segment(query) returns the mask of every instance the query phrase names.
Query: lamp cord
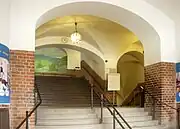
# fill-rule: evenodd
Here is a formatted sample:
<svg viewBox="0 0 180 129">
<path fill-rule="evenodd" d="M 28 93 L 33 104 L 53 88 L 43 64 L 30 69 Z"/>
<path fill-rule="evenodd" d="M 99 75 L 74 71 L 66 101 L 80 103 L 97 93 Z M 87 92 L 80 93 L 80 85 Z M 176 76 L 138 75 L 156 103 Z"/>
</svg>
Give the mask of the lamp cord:
<svg viewBox="0 0 180 129">
<path fill-rule="evenodd" d="M 75 32 L 77 32 L 77 22 L 75 22 Z"/>
</svg>

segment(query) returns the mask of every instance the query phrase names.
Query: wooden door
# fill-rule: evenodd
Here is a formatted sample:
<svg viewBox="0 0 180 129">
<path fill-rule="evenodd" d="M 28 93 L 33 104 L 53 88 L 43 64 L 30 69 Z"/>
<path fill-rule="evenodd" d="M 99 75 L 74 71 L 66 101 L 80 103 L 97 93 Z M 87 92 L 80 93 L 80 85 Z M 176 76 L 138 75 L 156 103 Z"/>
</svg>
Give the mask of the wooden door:
<svg viewBox="0 0 180 129">
<path fill-rule="evenodd" d="M 0 129 L 10 129 L 9 122 L 9 109 L 0 109 Z"/>
</svg>

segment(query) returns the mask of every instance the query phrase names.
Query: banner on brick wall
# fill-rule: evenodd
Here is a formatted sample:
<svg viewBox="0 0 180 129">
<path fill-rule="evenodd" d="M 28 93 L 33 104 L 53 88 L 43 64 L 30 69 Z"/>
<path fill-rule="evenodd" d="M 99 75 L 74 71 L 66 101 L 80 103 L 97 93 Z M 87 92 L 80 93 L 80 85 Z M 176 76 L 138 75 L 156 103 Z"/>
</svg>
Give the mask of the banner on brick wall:
<svg viewBox="0 0 180 129">
<path fill-rule="evenodd" d="M 178 63 L 176 63 L 176 102 L 179 103 L 180 103 L 180 62 Z"/>
<path fill-rule="evenodd" d="M 3 104 L 10 104 L 10 94 L 9 81 L 10 83 L 9 79 L 10 80 L 9 72 L 10 74 L 9 59 L 9 48 L 6 46 L 0 43 L 0 105 Z"/>
</svg>

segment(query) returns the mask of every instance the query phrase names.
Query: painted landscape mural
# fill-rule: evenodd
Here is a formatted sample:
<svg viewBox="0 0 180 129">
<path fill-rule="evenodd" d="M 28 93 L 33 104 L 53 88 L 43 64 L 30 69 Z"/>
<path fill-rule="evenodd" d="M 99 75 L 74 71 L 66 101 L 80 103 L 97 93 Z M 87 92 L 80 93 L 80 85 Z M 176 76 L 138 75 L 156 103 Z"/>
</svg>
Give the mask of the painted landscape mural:
<svg viewBox="0 0 180 129">
<path fill-rule="evenodd" d="M 36 49 L 35 54 L 35 72 L 37 73 L 41 72 L 39 73 L 46 73 L 44 72 L 53 73 L 62 73 L 66 72 L 67 64 L 67 56 L 66 52 L 58 48 L 54 47 L 50 47 L 46 48 L 40 48 Z"/>
</svg>

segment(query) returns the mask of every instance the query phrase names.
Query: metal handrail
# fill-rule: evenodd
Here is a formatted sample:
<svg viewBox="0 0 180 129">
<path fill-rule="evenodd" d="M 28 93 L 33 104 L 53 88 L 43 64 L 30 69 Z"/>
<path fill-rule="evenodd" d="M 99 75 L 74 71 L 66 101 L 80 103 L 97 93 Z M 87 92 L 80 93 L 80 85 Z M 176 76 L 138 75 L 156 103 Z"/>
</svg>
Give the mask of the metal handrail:
<svg viewBox="0 0 180 129">
<path fill-rule="evenodd" d="M 155 97 L 144 88 L 146 87 L 140 86 L 141 89 L 150 96 L 153 100 L 154 101 L 155 101 L 161 104 L 162 105 L 164 105 L 172 109 L 177 111 L 177 116 L 178 114 L 177 120 L 178 118 L 177 123 L 177 128 L 180 129 L 180 117 L 179 119 L 180 108 L 176 108 L 171 106 L 168 104 L 161 101 Z M 154 114 L 153 116 L 155 116 L 155 112 L 156 111 L 153 112 Z M 155 104 L 153 105 L 155 106 Z M 155 108 L 156 107 L 154 107 L 154 108 Z"/>
<path fill-rule="evenodd" d="M 103 91 L 104 89 L 103 90 L 101 86 L 102 84 L 98 81 L 97 80 L 83 65 L 81 65 L 81 68 L 83 68 L 87 71 L 85 72 L 89 72 L 88 73 L 94 80 L 97 84 L 97 86 L 98 84 Z M 82 63 L 86 63 L 85 64 L 89 66 L 87 67 L 90 67 L 92 69 L 85 61 L 82 61 Z M 97 73 L 97 75 L 98 75 L 98 74 Z M 100 78 L 100 77 L 99 76 L 99 78 Z M 104 86 L 104 88 L 105 88 L 105 87 Z"/>
<path fill-rule="evenodd" d="M 29 118 L 36 110 L 41 104 L 42 102 L 41 96 L 37 85 L 35 83 L 35 88 L 37 92 L 39 98 L 39 102 L 30 112 L 30 113 L 26 115 L 26 116 L 23 120 L 16 128 L 16 129 L 20 129 L 25 122 L 28 121 Z"/>
<path fill-rule="evenodd" d="M 104 99 L 108 104 L 109 105 L 108 106 L 105 103 L 104 103 L 106 106 L 106 107 L 110 112 L 111 114 L 123 129 L 125 129 L 125 128 L 118 119 L 114 113 L 112 113 L 112 112 L 109 108 L 109 107 L 107 107 L 109 106 L 111 106 L 113 109 L 121 119 L 126 125 L 129 129 L 133 129 L 131 127 L 119 112 L 115 107 L 107 98 L 102 90 L 102 89 L 98 89 L 98 90 L 100 93 L 101 94 L 104 96 L 102 97 L 106 99 Z M 86 68 L 82 66 L 82 67 L 93 79 L 99 86 L 99 88 L 101 87 L 100 84 L 96 79 Z M 100 99 L 101 99 L 101 98 L 97 92 L 95 90 L 95 92 Z M 94 88 L 93 89 L 94 91 Z"/>
<path fill-rule="evenodd" d="M 129 129 L 133 129 L 131 127 L 126 121 L 123 117 L 115 107 L 107 98 L 102 92 L 101 94 L 103 95 L 104 101 L 105 101 L 109 104 L 107 105 L 105 102 L 104 104 L 107 109 L 108 109 L 111 114 L 116 120 L 123 129 L 125 129 L 125 128 L 121 123 L 116 116 L 117 115 L 113 115 L 115 114 L 110 110 L 109 106 L 111 106 L 116 113 L 122 120 L 127 126 Z M 95 92 L 100 99 L 100 96 L 97 92 L 97 90 L 96 92 L 94 88 L 94 90 Z"/>
<path fill-rule="evenodd" d="M 168 107 L 172 108 L 170 109 L 178 110 L 178 108 L 175 108 L 171 106 L 166 103 L 162 102 L 158 99 L 156 98 L 150 93 L 146 90 L 145 89 L 143 86 L 140 86 L 141 89 L 145 91 L 143 92 L 145 92 L 155 100 L 160 103 L 167 106 Z"/>
</svg>

